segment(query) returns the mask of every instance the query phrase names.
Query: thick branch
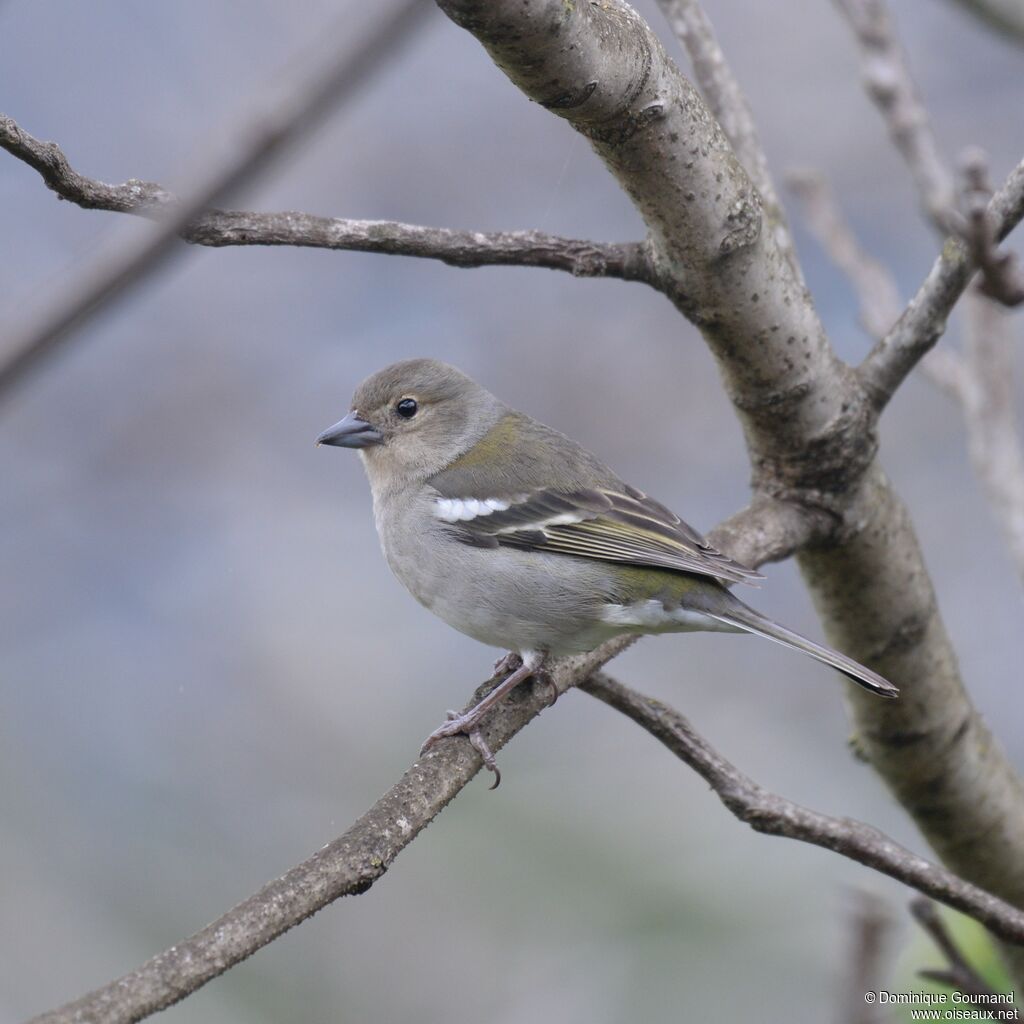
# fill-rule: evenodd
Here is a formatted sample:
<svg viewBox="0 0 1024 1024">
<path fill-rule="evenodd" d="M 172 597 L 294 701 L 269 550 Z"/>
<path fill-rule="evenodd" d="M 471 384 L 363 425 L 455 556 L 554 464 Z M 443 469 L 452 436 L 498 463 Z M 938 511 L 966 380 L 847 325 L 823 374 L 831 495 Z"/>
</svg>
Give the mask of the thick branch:
<svg viewBox="0 0 1024 1024">
<path fill-rule="evenodd" d="M 791 556 L 808 545 L 823 539 L 829 535 L 834 525 L 833 517 L 819 510 L 809 508 L 796 502 L 790 502 L 758 492 L 748 506 L 719 524 L 709 535 L 710 542 L 717 548 L 744 564 L 755 567 L 769 561 L 779 561 Z"/>
<path fill-rule="evenodd" d="M 766 155 L 760 140 L 748 102 L 722 51 L 709 18 L 698 0 L 657 0 L 673 31 L 690 57 L 695 76 L 705 100 L 731 144 L 738 158 L 760 194 L 769 226 L 773 230 L 778 247 L 785 253 L 796 274 L 801 274 L 785 212 L 773 183 Z"/>
<path fill-rule="evenodd" d="M 799 281 L 763 224 L 758 196 L 718 125 L 636 12 L 621 0 L 571 4 L 556 0 L 438 0 L 443 10 L 474 34 L 518 87 L 583 133 L 644 216 L 661 285 L 680 310 L 699 326 L 717 361 L 744 428 L 758 491 L 834 517 L 828 542 L 800 552 L 799 562 L 832 643 L 901 686 L 901 700 L 886 702 L 850 692 L 865 752 L 950 869 L 1011 901 L 1024 902 L 1024 787 L 965 693 L 909 517 L 874 459 L 876 411 L 856 377 L 838 360 Z M 961 242 L 947 250 L 919 300 L 889 334 L 884 352 L 906 331 L 914 341 L 940 331 L 938 324 L 968 281 L 972 269 Z M 993 201 L 995 222 L 1003 233 L 1019 218 L 1024 199 L 1024 167 Z"/>
<path fill-rule="evenodd" d="M 678 712 L 657 700 L 638 694 L 602 673 L 595 673 L 579 687 L 631 718 L 705 779 L 731 813 L 758 832 L 811 843 L 852 859 L 974 917 L 1006 941 L 1024 946 L 1024 912 L 911 852 L 870 825 L 847 818 L 836 818 L 808 809 L 763 788 L 718 753 Z"/>
<path fill-rule="evenodd" d="M 285 245 L 433 258 L 454 266 L 519 265 L 564 270 L 581 277 L 615 277 L 630 280 L 649 280 L 650 270 L 642 243 L 603 243 L 565 238 L 537 231 L 473 232 L 388 222 L 323 217 L 295 212 L 216 211 L 203 212 L 180 230 L 179 236 L 187 242 L 213 247 L 243 245 Z M 57 144 L 37 140 L 4 115 L 0 115 L 0 146 L 39 172 L 47 186 L 62 198 L 86 208 L 153 217 L 179 206 L 178 198 L 159 184 L 135 180 L 113 185 L 82 176 L 73 169 Z"/>
</svg>

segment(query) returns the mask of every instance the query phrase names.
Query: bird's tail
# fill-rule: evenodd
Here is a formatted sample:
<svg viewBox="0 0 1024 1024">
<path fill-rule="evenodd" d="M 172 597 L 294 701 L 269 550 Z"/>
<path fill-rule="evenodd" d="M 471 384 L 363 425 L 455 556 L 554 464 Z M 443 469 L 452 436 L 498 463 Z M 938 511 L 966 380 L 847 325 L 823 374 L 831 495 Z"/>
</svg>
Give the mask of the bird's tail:
<svg viewBox="0 0 1024 1024">
<path fill-rule="evenodd" d="M 900 691 L 891 683 L 881 676 L 838 651 L 815 642 L 767 618 L 731 594 L 727 608 L 706 612 L 709 616 L 727 625 L 777 642 L 787 647 L 804 653 L 836 669 L 861 686 L 883 697 L 896 698 Z"/>
</svg>

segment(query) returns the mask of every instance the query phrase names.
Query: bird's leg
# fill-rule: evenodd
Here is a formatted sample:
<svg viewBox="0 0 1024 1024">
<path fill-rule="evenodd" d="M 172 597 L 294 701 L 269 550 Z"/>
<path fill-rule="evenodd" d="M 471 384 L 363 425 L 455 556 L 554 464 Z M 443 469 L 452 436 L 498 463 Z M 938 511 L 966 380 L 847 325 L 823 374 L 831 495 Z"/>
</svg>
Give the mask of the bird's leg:
<svg viewBox="0 0 1024 1024">
<path fill-rule="evenodd" d="M 494 757 L 482 736 L 479 725 L 484 716 L 499 703 L 520 683 L 535 673 L 545 661 L 545 655 L 540 652 L 528 652 L 524 657 L 521 665 L 464 715 L 449 710 L 447 721 L 427 737 L 421 748 L 421 754 L 425 753 L 441 739 L 456 735 L 466 735 L 475 749 L 480 753 L 486 768 L 496 775 L 492 790 L 501 782 Z"/>
<path fill-rule="evenodd" d="M 515 652 L 510 651 L 497 660 L 494 665 L 494 672 L 491 678 L 497 678 L 518 669 L 522 663 L 522 657 Z M 552 706 L 557 701 L 559 694 L 557 686 L 549 675 L 538 668 L 533 671 L 534 679 L 548 688 L 549 692 L 548 707 Z"/>
</svg>

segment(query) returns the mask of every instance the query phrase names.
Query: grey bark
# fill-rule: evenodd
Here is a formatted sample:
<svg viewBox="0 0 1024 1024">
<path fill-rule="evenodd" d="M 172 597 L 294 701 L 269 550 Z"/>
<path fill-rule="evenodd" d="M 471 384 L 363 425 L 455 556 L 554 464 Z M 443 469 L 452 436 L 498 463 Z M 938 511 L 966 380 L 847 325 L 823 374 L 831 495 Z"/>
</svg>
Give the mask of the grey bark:
<svg viewBox="0 0 1024 1024">
<path fill-rule="evenodd" d="M 638 15 L 620 0 L 589 4 L 566 0 L 440 0 L 442 8 L 476 34 L 515 83 L 586 135 L 645 217 L 650 238 L 622 257 L 700 327 L 719 364 L 744 428 L 753 462 L 755 493 L 750 507 L 714 532 L 712 541 L 751 565 L 797 553 L 833 640 L 904 687 L 904 700 L 886 703 L 851 695 L 866 751 L 948 864 L 976 884 L 972 887 L 853 824 L 822 818 L 818 833 L 789 806 L 735 798 L 735 777 L 715 774 L 722 760 L 704 744 L 708 768 L 754 827 L 815 842 L 848 855 L 869 841 L 877 867 L 969 910 L 1009 940 L 1019 938 L 1019 913 L 975 889 L 979 883 L 1018 905 L 1024 896 L 1024 796 L 1019 782 L 964 695 L 909 520 L 874 460 L 876 417 L 900 382 L 940 334 L 944 319 L 974 273 L 971 255 L 960 243 L 949 243 L 911 308 L 856 373 L 836 358 L 803 286 L 773 232 L 762 230 L 762 204 L 719 126 Z M 340 895 L 364 891 L 481 766 L 478 758 L 462 740 L 451 740 L 420 762 L 348 834 L 207 928 L 120 980 L 40 1020 L 136 1020 L 187 994 Z M 544 690 L 500 709 L 487 726 L 490 745 L 498 750 L 547 700 Z M 1024 168 L 1019 168 L 989 207 L 1002 238 L 1024 215 Z M 622 648 L 620 643 L 555 668 L 558 689 L 576 684 Z M 325 225 L 297 220 L 272 225 L 261 244 L 303 244 Z M 114 210 L 140 182 L 98 187 L 96 194 Z M 219 244 L 244 244 L 249 240 L 243 223 L 220 223 Z M 646 702 L 653 719 L 642 724 L 656 733 L 672 715 Z M 645 700 L 633 695 L 638 721 Z M 50 185 L 51 165 L 37 166 Z M 145 212 L 145 196 L 129 212 Z"/>
<path fill-rule="evenodd" d="M 456 267 L 515 265 L 563 270 L 580 277 L 610 277 L 643 281 L 650 279 L 650 269 L 643 243 L 605 243 L 557 236 L 534 230 L 499 232 L 479 232 L 382 221 L 324 217 L 297 211 L 272 212 L 204 210 L 179 227 L 177 234 L 185 242 L 212 247 L 243 246 L 291 246 L 365 252 L 435 259 Z M 36 170 L 54 194 L 83 208 L 158 218 L 179 208 L 182 201 L 161 184 L 133 179 L 117 185 L 86 177 L 74 169 L 58 145 L 36 139 L 9 117 L 0 113 L 0 146 Z"/>
<path fill-rule="evenodd" d="M 400 781 L 340 837 L 195 934 L 155 956 L 130 973 L 62 1007 L 34 1018 L 29 1024 L 131 1024 L 176 1003 L 340 897 L 365 892 L 387 871 L 396 858 L 478 772 L 483 764 L 478 752 L 461 738 L 444 742 L 408 769 Z M 580 683 L 587 692 L 627 715 L 707 780 L 729 811 L 759 832 L 808 842 L 851 858 L 970 914 L 1008 942 L 1024 943 L 1024 913 L 906 849 L 872 827 L 856 821 L 819 814 L 763 789 L 714 750 L 678 713 L 659 702 L 636 693 L 595 670 L 630 643 L 620 638 L 585 656 L 556 663 L 551 679 L 559 693 Z M 524 685 L 484 724 L 485 740 L 497 751 L 549 704 L 548 686 Z M 747 548 L 756 563 L 778 552 L 752 544 Z M 739 513 L 736 526 L 767 514 L 763 511 Z M 484 695 L 481 688 L 467 707 Z"/>
<path fill-rule="evenodd" d="M 652 258 L 665 292 L 700 329 L 718 362 L 747 439 L 756 491 L 828 513 L 835 519 L 828 540 L 797 557 L 831 641 L 902 687 L 903 699 L 889 703 L 849 694 L 865 753 L 945 862 L 960 874 L 1020 905 L 1024 902 L 1024 787 L 967 698 L 909 517 L 875 460 L 877 407 L 854 373 L 835 357 L 810 300 L 762 222 L 760 200 L 714 119 L 639 16 L 621 0 L 596 5 L 546 0 L 440 0 L 441 8 L 482 42 L 503 72 L 532 99 L 546 106 L 584 134 L 637 206 L 649 228 Z M 974 269 L 962 247 L 953 247 L 929 282 L 952 307 Z M 944 325 L 932 305 L 923 301 L 908 317 L 930 315 L 922 330 L 932 344 Z M 901 330 L 916 342 L 920 324 L 901 322 Z M 1013 968 L 1024 981 L 1024 958 L 1017 956 Z"/>
<path fill-rule="evenodd" d="M 732 145 L 735 153 L 762 199 L 768 224 L 775 236 L 776 242 L 792 265 L 795 273 L 803 279 L 784 209 L 778 197 L 748 102 L 722 51 L 709 18 L 697 0 L 657 0 L 674 32 L 690 57 L 695 77 L 707 105 Z"/>
</svg>

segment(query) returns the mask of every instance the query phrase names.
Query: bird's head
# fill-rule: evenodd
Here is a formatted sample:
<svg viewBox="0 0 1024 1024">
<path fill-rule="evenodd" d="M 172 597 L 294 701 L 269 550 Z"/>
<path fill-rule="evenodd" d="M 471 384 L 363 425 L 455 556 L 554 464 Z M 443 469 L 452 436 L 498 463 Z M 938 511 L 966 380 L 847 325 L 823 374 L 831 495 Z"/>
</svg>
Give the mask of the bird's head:
<svg viewBox="0 0 1024 1024">
<path fill-rule="evenodd" d="M 366 378 L 356 389 L 348 415 L 318 436 L 317 443 L 359 449 L 372 483 L 401 484 L 427 479 L 470 449 L 508 410 L 499 400 L 456 368 L 436 360 L 420 358 L 395 363 Z"/>
</svg>

